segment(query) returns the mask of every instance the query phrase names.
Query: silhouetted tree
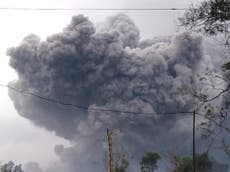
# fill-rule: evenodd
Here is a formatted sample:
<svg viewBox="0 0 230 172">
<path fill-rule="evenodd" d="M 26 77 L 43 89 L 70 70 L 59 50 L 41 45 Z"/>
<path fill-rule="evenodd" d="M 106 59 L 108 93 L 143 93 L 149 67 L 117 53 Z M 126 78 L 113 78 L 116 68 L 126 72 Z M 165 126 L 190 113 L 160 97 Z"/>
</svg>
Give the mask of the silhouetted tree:
<svg viewBox="0 0 230 172">
<path fill-rule="evenodd" d="M 205 34 L 210 36 L 223 35 L 225 39 L 225 45 L 229 45 L 230 33 L 230 1 L 228 0 L 209 0 L 201 2 L 198 6 L 192 6 L 188 9 L 183 17 L 179 18 L 181 24 L 190 30 L 195 31 L 201 32 Z"/>
<path fill-rule="evenodd" d="M 9 163 L 4 164 L 1 168 L 1 172 L 23 172 L 21 168 L 21 165 L 16 165 L 11 161 L 7 162 Z"/>
<path fill-rule="evenodd" d="M 189 32 L 197 32 L 202 33 L 208 36 L 215 37 L 222 41 L 224 46 L 228 49 L 227 56 L 222 58 L 227 59 L 226 63 L 222 65 L 222 73 L 218 75 L 219 74 L 206 74 L 200 78 L 201 82 L 206 83 L 210 81 L 209 77 L 216 78 L 224 83 L 225 87 L 217 93 L 215 97 L 210 97 L 205 93 L 197 91 L 187 91 L 199 101 L 200 105 L 198 110 L 202 111 L 204 117 L 209 120 L 202 123 L 201 127 L 204 129 L 204 136 L 209 138 L 213 135 L 215 135 L 223 129 L 228 132 L 230 132 L 230 127 L 223 125 L 229 117 L 230 103 L 230 47 L 230 0 L 206 0 L 195 6 L 191 6 L 179 20 L 182 26 Z M 222 103 L 218 106 L 214 103 L 216 99 L 221 99 Z M 217 90 L 218 85 L 215 83 L 210 83 L 213 89 Z"/>
</svg>

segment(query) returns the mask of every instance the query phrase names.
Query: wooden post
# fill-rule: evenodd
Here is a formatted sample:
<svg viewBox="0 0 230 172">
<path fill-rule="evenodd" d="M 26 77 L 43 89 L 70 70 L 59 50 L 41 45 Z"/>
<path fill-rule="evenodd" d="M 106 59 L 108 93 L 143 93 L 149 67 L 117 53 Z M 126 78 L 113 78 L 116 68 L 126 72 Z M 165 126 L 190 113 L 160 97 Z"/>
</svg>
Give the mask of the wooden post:
<svg viewBox="0 0 230 172">
<path fill-rule="evenodd" d="M 196 164 L 195 155 L 196 150 L 195 147 L 196 149 L 195 145 L 196 147 L 195 142 L 196 144 L 195 139 L 195 119 L 196 121 L 195 115 L 195 111 L 194 109 L 193 116 L 193 172 L 197 171 L 196 170 Z"/>
<path fill-rule="evenodd" d="M 107 129 L 108 144 L 109 148 L 109 172 L 114 172 L 115 167 L 114 166 L 113 153 L 113 149 L 112 145 L 113 147 L 112 143 L 113 145 L 112 140 L 112 132 Z"/>
</svg>

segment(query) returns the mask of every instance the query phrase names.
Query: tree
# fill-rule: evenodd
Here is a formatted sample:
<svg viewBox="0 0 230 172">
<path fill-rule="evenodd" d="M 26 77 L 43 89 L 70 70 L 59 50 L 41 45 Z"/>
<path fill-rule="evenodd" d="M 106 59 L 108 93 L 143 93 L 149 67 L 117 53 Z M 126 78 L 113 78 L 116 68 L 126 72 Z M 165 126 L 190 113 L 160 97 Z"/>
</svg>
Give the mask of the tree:
<svg viewBox="0 0 230 172">
<path fill-rule="evenodd" d="M 228 0 L 207 0 L 200 3 L 200 4 L 196 6 L 192 6 L 185 12 L 184 16 L 179 18 L 179 23 L 180 21 L 181 26 L 189 31 L 198 32 L 202 33 L 208 36 L 218 36 L 223 41 L 224 45 L 228 48 L 230 54 L 230 1 Z M 223 63 L 222 69 L 225 70 L 230 70 L 230 61 L 229 61 L 224 64 Z M 230 78 L 228 77 L 228 81 L 226 82 L 230 82 Z M 228 56 L 228 60 L 230 60 L 229 58 Z"/>
<path fill-rule="evenodd" d="M 4 164 L 1 168 L 1 172 L 23 172 L 21 168 L 21 165 L 16 165 L 11 161 L 7 162 L 9 163 Z"/>
<path fill-rule="evenodd" d="M 230 100 L 229 96 L 230 92 L 230 33 L 230 0 L 206 0 L 195 6 L 191 6 L 185 13 L 183 17 L 179 18 L 181 25 L 185 29 L 190 32 L 197 32 L 202 33 L 207 36 L 218 38 L 228 50 L 227 57 L 224 57 L 228 60 L 222 65 L 222 73 L 213 75 L 207 72 L 205 75 L 200 78 L 201 82 L 205 84 L 210 81 L 210 78 L 217 78 L 224 83 L 225 87 L 216 94 L 216 96 L 210 97 L 204 92 L 196 90 L 182 90 L 188 93 L 196 98 L 200 103 L 196 110 L 201 112 L 208 121 L 201 123 L 201 128 L 205 131 L 204 134 L 207 138 L 211 138 L 212 135 L 216 135 L 224 129 L 225 131 L 230 132 L 230 128 L 225 125 L 224 124 L 229 117 L 230 104 Z M 218 90 L 216 89 L 217 83 L 211 83 L 213 89 Z M 221 100 L 220 105 L 216 106 L 215 101 Z"/>
<path fill-rule="evenodd" d="M 125 155 L 121 155 L 117 161 L 116 160 L 115 167 L 115 172 L 127 172 L 128 170 L 129 163 L 128 160 L 123 156 Z"/>
<path fill-rule="evenodd" d="M 141 172 L 154 172 L 156 168 L 157 169 L 158 168 L 157 163 L 157 161 L 161 159 L 160 155 L 158 153 L 148 152 L 142 157 L 140 164 L 141 168 Z"/>
<path fill-rule="evenodd" d="M 174 167 L 174 168 L 173 172 L 182 172 L 182 160 L 180 152 L 178 146 L 176 146 L 176 147 L 170 150 L 167 155 L 167 158 L 169 161 Z"/>
<path fill-rule="evenodd" d="M 195 158 L 196 160 L 196 172 L 211 172 L 212 170 L 212 166 L 213 162 L 210 159 L 207 153 L 203 153 L 201 154 L 196 154 Z M 192 172 L 193 167 L 193 163 L 191 158 L 190 157 L 186 157 L 182 159 L 181 159 L 179 164 L 181 165 L 179 166 L 175 166 L 175 170 L 174 168 L 173 172 Z"/>
<path fill-rule="evenodd" d="M 183 17 L 179 18 L 179 20 L 182 25 L 190 30 L 201 32 L 209 36 L 213 36 L 220 35 L 224 36 L 225 40 L 225 45 L 229 46 L 230 32 L 230 1 L 228 0 L 209 0 L 207 1 L 202 2 L 197 6 L 192 6 L 188 9 Z"/>
</svg>

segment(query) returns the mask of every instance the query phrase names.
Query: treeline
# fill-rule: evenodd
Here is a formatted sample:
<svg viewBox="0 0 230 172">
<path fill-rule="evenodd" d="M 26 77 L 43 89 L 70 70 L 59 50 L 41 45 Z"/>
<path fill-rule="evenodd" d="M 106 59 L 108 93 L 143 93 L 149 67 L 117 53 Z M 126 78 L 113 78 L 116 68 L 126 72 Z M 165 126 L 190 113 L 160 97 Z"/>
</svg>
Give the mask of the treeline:
<svg viewBox="0 0 230 172">
<path fill-rule="evenodd" d="M 12 161 L 9 161 L 9 162 L 5 164 L 2 166 L 1 167 L 1 172 L 23 172 L 22 167 L 19 163 L 19 165 L 15 165 Z"/>
<path fill-rule="evenodd" d="M 228 168 L 229 168 L 227 165 L 221 164 L 214 159 L 215 158 L 210 158 L 207 152 L 199 154 L 195 154 L 195 171 L 198 172 L 228 172 Z M 172 165 L 172 169 L 168 171 L 171 172 L 192 172 L 193 170 L 193 161 L 191 157 L 180 157 L 179 155 L 172 153 L 171 153 L 167 156 L 168 162 Z M 147 152 L 141 159 L 139 164 L 140 170 L 139 168 L 140 172 L 153 172 L 158 171 L 158 164 L 161 159 L 161 157 L 158 153 L 152 152 Z M 115 163 L 115 172 L 129 172 L 129 163 L 125 156 L 120 157 Z"/>
</svg>

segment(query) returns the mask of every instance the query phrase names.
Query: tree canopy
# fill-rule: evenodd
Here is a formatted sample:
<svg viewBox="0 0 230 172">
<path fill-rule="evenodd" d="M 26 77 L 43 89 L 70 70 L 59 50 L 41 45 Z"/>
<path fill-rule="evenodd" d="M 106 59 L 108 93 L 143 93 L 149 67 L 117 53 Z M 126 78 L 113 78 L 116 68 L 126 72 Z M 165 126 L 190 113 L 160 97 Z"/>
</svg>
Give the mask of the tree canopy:
<svg viewBox="0 0 230 172">
<path fill-rule="evenodd" d="M 157 163 L 157 161 L 161 159 L 160 155 L 158 153 L 148 152 L 142 157 L 140 164 L 141 168 L 141 172 L 154 172 L 156 168 L 157 169 L 158 168 Z"/>
<path fill-rule="evenodd" d="M 200 154 L 196 154 L 195 158 L 196 160 L 196 172 L 212 172 L 213 161 L 210 159 L 208 154 L 206 153 L 202 153 Z M 193 170 L 193 162 L 191 158 L 189 157 L 185 157 L 180 159 L 178 165 L 174 164 L 175 166 L 175 170 L 174 168 L 173 172 L 192 172 Z"/>
<path fill-rule="evenodd" d="M 21 168 L 21 165 L 16 165 L 11 161 L 7 162 L 9 163 L 4 164 L 1 168 L 1 172 L 23 172 Z"/>
<path fill-rule="evenodd" d="M 203 34 L 207 36 L 218 38 L 223 44 L 227 49 L 227 56 L 219 58 L 226 59 L 220 70 L 221 72 L 217 75 L 204 74 L 201 78 L 201 83 L 205 79 L 204 83 L 208 80 L 210 80 L 206 78 L 218 78 L 218 80 L 222 80 L 224 84 L 224 88 L 220 90 L 216 95 L 210 98 L 206 93 L 198 92 L 192 93 L 197 100 L 201 102 L 198 110 L 202 111 L 203 115 L 208 121 L 201 123 L 201 127 L 205 130 L 204 135 L 209 139 L 211 135 L 215 135 L 219 134 L 214 132 L 219 128 L 218 132 L 223 130 L 229 132 L 230 132 L 230 128 L 224 123 L 229 119 L 230 101 L 229 95 L 230 93 L 230 31 L 230 0 L 206 0 L 196 5 L 192 5 L 179 20 L 182 27 L 186 29 L 186 31 L 191 32 L 198 32 Z M 220 105 L 216 105 L 214 101 L 218 99 L 221 100 Z M 212 89 L 216 91 L 216 87 L 218 83 L 213 83 Z M 227 144 L 225 144 L 226 149 Z"/>
<path fill-rule="evenodd" d="M 202 2 L 196 6 L 191 6 L 185 13 L 183 17 L 179 18 L 180 24 L 190 32 L 194 31 L 202 33 L 209 36 L 217 36 L 224 41 L 224 44 L 229 50 L 228 54 L 230 55 L 230 42 L 229 44 L 230 36 L 230 0 L 207 0 Z M 224 63 L 222 67 L 223 71 L 221 75 L 217 77 L 225 82 L 226 88 L 220 91 L 215 97 L 208 99 L 208 95 L 200 93 L 200 95 L 196 94 L 196 98 L 203 102 L 204 106 L 203 106 L 207 111 L 207 116 L 211 116 L 209 115 L 216 110 L 212 107 L 208 108 L 210 102 L 221 97 L 222 95 L 226 95 L 229 91 L 230 87 L 230 79 L 229 75 L 230 65 L 230 56 L 229 56 L 226 63 Z M 230 100 L 226 100 L 222 107 L 220 107 L 220 112 L 221 116 L 224 116 L 230 104 Z M 205 80 L 205 77 L 202 77 L 201 80 Z"/>
<path fill-rule="evenodd" d="M 207 35 L 211 36 L 223 34 L 221 35 L 224 36 L 226 45 L 229 45 L 230 33 L 230 1 L 228 0 L 209 0 L 207 1 L 202 2 L 197 6 L 192 6 L 188 9 L 183 17 L 179 18 L 181 25 L 184 26 L 190 30 L 201 32 Z"/>
<path fill-rule="evenodd" d="M 128 170 L 129 163 L 127 159 L 122 155 L 122 157 L 121 155 L 117 161 L 116 160 L 115 167 L 115 172 L 127 172 Z"/>
</svg>

